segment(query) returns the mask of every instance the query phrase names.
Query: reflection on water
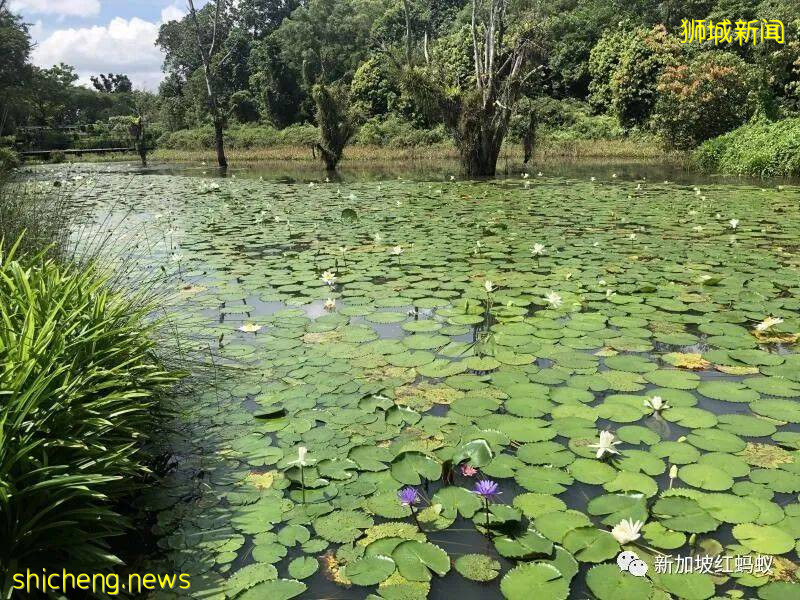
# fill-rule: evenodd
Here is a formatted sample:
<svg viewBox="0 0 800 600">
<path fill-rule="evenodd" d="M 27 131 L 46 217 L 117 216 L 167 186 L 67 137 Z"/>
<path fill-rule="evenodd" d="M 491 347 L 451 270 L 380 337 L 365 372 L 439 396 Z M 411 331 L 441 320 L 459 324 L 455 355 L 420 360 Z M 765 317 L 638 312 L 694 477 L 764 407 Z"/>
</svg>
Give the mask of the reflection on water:
<svg viewBox="0 0 800 600">
<path fill-rule="evenodd" d="M 571 179 L 584 179 L 646 181 L 657 182 L 668 181 L 686 185 L 704 185 L 712 183 L 744 183 L 770 187 L 784 183 L 797 183 L 800 178 L 772 178 L 766 179 L 708 174 L 690 170 L 676 161 L 653 159 L 642 160 L 632 159 L 603 159 L 562 157 L 532 162 L 526 166 L 516 162 L 499 160 L 496 178 L 519 178 L 525 173 L 534 178 L 540 173 L 545 177 L 555 177 Z M 136 163 L 115 163 L 111 168 L 133 173 L 150 174 L 183 175 L 197 177 L 217 177 L 262 178 L 266 181 L 289 183 L 321 182 L 331 178 L 319 164 L 309 161 L 269 161 L 269 162 L 234 165 L 223 171 L 211 165 L 157 163 L 143 169 Z M 437 161 L 400 160 L 388 162 L 344 161 L 334 176 L 336 182 L 348 183 L 402 179 L 416 181 L 449 181 L 451 177 L 460 181 L 459 162 L 450 158 Z"/>
</svg>

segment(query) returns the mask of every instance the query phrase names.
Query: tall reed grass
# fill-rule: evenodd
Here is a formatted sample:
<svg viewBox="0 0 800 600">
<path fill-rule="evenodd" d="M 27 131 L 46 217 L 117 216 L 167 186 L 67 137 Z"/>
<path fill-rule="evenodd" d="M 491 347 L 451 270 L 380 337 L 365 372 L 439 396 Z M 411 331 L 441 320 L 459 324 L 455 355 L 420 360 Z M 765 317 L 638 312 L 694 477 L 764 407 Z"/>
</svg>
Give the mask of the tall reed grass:
<svg viewBox="0 0 800 600">
<path fill-rule="evenodd" d="M 6 242 L 0 243 L 0 541 L 0 596 L 10 598 L 13 574 L 22 570 L 63 569 L 85 572 L 112 568 L 121 562 L 112 549 L 112 540 L 132 525 L 128 517 L 118 512 L 118 505 L 138 488 L 149 474 L 145 447 L 159 420 L 159 400 L 178 380 L 181 374 L 163 367 L 156 340 L 162 323 L 154 317 L 154 285 L 120 288 L 123 277 L 103 267 L 91 254 L 76 254 L 68 241 L 72 223 L 66 196 L 17 183 L 0 189 L 0 230 Z M 89 240 L 88 247 L 99 249 L 103 239 Z M 9 244 L 13 235 L 19 235 L 17 243 Z"/>
</svg>

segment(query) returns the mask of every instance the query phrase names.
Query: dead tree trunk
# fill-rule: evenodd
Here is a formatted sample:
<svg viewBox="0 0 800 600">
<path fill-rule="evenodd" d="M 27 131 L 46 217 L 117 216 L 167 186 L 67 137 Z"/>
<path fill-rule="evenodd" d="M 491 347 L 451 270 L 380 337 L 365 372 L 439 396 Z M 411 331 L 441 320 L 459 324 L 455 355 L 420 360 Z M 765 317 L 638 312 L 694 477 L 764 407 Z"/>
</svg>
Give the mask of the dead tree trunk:
<svg viewBox="0 0 800 600">
<path fill-rule="evenodd" d="M 228 165 L 224 149 L 224 120 L 219 108 L 217 96 L 213 84 L 214 76 L 211 61 L 217 42 L 217 33 L 220 17 L 222 0 L 216 0 L 216 5 L 211 44 L 209 48 L 205 47 L 196 11 L 192 0 L 187 1 L 195 31 L 198 48 L 202 61 L 210 112 L 215 130 L 215 146 L 218 164 L 222 168 L 227 168 Z"/>
<path fill-rule="evenodd" d="M 488 6 L 484 6 L 484 0 L 472 0 L 472 20 L 471 27 L 475 76 L 475 91 L 466 95 L 461 104 L 461 112 L 456 142 L 461 156 L 462 168 L 467 176 L 490 176 L 495 174 L 498 157 L 507 132 L 513 106 L 517 99 L 523 78 L 523 70 L 529 51 L 528 36 L 521 36 L 512 46 L 505 38 L 507 30 L 506 19 L 508 0 L 488 0 Z"/>
</svg>

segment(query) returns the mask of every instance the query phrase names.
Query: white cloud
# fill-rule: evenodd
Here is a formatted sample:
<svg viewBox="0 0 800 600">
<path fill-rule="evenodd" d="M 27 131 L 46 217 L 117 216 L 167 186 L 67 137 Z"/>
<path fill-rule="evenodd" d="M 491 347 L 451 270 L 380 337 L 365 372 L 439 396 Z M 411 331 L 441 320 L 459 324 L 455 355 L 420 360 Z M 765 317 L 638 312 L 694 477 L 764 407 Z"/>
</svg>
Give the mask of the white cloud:
<svg viewBox="0 0 800 600">
<path fill-rule="evenodd" d="M 185 11 L 180 8 L 177 4 L 173 4 L 164 8 L 161 12 L 161 22 L 166 23 L 174 20 L 178 20 L 182 19 L 186 15 Z"/>
<path fill-rule="evenodd" d="M 156 88 L 163 76 L 160 70 L 163 58 L 161 52 L 155 45 L 159 24 L 135 17 L 128 20 L 118 17 L 110 21 L 108 25 L 82 28 L 72 28 L 55 30 L 39 43 L 35 49 L 32 57 L 35 64 L 44 67 L 63 62 L 74 66 L 80 75 L 82 83 L 88 83 L 90 75 L 111 72 L 128 74 L 135 87 Z"/>
<path fill-rule="evenodd" d="M 100 0 L 12 0 L 10 3 L 10 10 L 17 13 L 22 12 L 26 13 L 64 16 L 87 17 L 97 15 L 100 11 Z"/>
</svg>

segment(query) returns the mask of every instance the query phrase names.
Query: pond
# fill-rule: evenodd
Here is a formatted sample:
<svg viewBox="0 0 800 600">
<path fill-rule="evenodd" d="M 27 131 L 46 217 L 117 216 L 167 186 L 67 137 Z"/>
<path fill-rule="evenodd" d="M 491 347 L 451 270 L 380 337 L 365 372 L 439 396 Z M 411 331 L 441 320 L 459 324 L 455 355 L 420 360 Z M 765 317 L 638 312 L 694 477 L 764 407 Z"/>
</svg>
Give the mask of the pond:
<svg viewBox="0 0 800 600">
<path fill-rule="evenodd" d="M 151 568 L 190 574 L 193 597 L 212 598 L 470 599 L 585 598 L 624 600 L 672 597 L 701 600 L 733 590 L 764 599 L 795 597 L 800 529 L 800 360 L 795 343 L 800 326 L 800 187 L 659 177 L 596 166 L 596 176 L 551 173 L 476 182 L 441 177 L 375 178 L 279 182 L 244 176 L 217 178 L 160 170 L 132 175 L 119 168 L 85 166 L 75 197 L 95 215 L 89 229 L 108 231 L 147 268 L 169 270 L 174 293 L 168 308 L 184 349 L 207 354 L 203 384 L 168 401 L 176 416 L 165 439 L 173 453 L 173 470 L 141 500 L 153 514 L 158 546 Z M 691 555 L 710 568 L 677 574 L 677 564 Z M 616 557 L 630 550 L 644 563 L 621 572 Z M 627 520 L 645 523 L 624 535 L 617 526 Z M 663 574 L 666 555 L 676 562 Z"/>
</svg>

